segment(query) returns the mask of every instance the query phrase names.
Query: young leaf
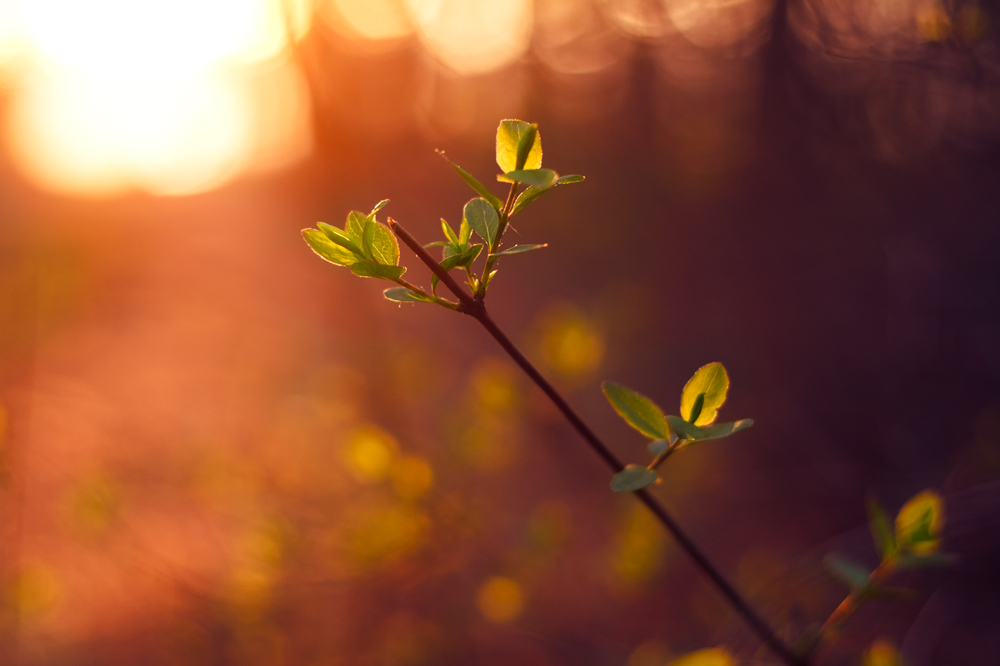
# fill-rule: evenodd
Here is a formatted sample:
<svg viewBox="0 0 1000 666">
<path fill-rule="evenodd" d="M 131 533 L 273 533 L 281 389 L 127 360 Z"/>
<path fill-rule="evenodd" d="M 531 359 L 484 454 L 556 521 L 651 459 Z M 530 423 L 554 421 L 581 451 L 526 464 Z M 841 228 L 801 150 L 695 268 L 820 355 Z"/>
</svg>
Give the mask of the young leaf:
<svg viewBox="0 0 1000 666">
<path fill-rule="evenodd" d="M 655 457 L 665 453 L 669 446 L 667 440 L 661 439 L 657 439 L 650 441 L 647 445 L 647 450 Z"/>
<path fill-rule="evenodd" d="M 434 301 L 425 297 L 406 288 L 400 287 L 388 289 L 384 291 L 384 297 L 389 300 L 402 303 L 413 303 L 422 302 L 433 303 Z"/>
<path fill-rule="evenodd" d="M 357 211 L 351 211 L 348 215 L 345 227 L 346 232 L 350 239 L 356 243 L 359 248 L 363 247 L 363 239 L 368 217 Z"/>
<path fill-rule="evenodd" d="M 373 235 L 371 245 L 372 251 L 372 255 L 376 262 L 388 266 L 394 266 L 398 265 L 400 254 L 399 247 L 394 235 L 388 228 L 381 224 L 376 222 L 372 222 Z"/>
<path fill-rule="evenodd" d="M 475 244 L 463 252 L 458 254 L 453 254 L 444 258 L 440 263 L 441 267 L 447 271 L 457 267 L 464 267 L 469 265 L 477 258 L 483 247 L 483 244 Z"/>
<path fill-rule="evenodd" d="M 925 490 L 908 500 L 900 510 L 895 520 L 895 539 L 899 547 L 908 549 L 917 554 L 930 553 L 938 549 L 940 532 L 944 522 L 943 501 L 937 493 L 931 490 Z"/>
<path fill-rule="evenodd" d="M 896 550 L 895 538 L 889 527 L 888 518 L 883 508 L 873 497 L 869 497 L 866 504 L 869 521 L 869 526 L 879 557 L 885 559 L 895 554 Z"/>
<path fill-rule="evenodd" d="M 491 256 L 497 257 L 518 254 L 530 251 L 547 247 L 547 244 L 532 244 L 528 245 L 516 245 L 501 252 L 495 253 Z"/>
<path fill-rule="evenodd" d="M 395 280 L 402 276 L 406 270 L 405 267 L 393 266 L 388 266 L 367 261 L 359 261 L 351 266 L 351 269 L 354 274 L 361 277 L 366 277 Z"/>
<path fill-rule="evenodd" d="M 373 245 L 378 224 L 370 217 L 365 217 L 361 246 L 367 258 L 371 260 L 375 260 Z"/>
<path fill-rule="evenodd" d="M 496 162 L 504 173 L 524 169 L 536 169 L 541 167 L 542 159 L 542 151 L 540 135 L 537 131 L 537 127 L 523 121 L 510 119 L 501 121 L 497 131 L 496 146 Z M 519 147 L 524 154 L 523 161 L 519 161 Z M 527 142 L 531 138 L 530 148 L 526 148 Z M 522 147 L 522 136 L 526 141 Z"/>
<path fill-rule="evenodd" d="M 531 170 L 523 170 L 513 171 L 496 177 L 499 182 L 518 182 L 542 190 L 548 189 L 554 185 L 558 176 L 557 172 L 547 169 L 535 169 Z"/>
<path fill-rule="evenodd" d="M 556 184 L 571 184 L 585 181 L 585 176 L 581 175 L 573 174 L 575 175 L 569 175 L 563 176 L 557 179 Z"/>
<path fill-rule="evenodd" d="M 684 418 L 690 423 L 695 423 L 700 415 L 704 405 L 704 401 L 705 393 L 699 393 L 695 399 L 694 403 L 691 408 L 691 413 Z"/>
<path fill-rule="evenodd" d="M 494 269 L 486 278 L 483 285 L 483 288 L 486 289 L 492 281 L 497 273 L 499 269 Z M 476 286 L 472 286 L 473 290 L 476 291 Z M 473 280 L 479 283 L 473 276 Z"/>
<path fill-rule="evenodd" d="M 835 554 L 829 554 L 824 559 L 824 565 L 828 573 L 834 578 L 848 587 L 853 590 L 865 587 L 868 583 L 870 572 L 866 571 L 859 565 L 847 559 Z"/>
<path fill-rule="evenodd" d="M 615 474 L 611 481 L 611 489 L 616 492 L 633 492 L 644 488 L 656 482 L 657 478 L 657 473 L 639 465 L 630 464 L 626 466 L 624 470 Z"/>
<path fill-rule="evenodd" d="M 449 163 L 458 175 L 476 192 L 490 203 L 498 213 L 503 208 L 503 202 L 491 192 L 467 171 L 449 159 L 442 150 L 437 152 Z"/>
<path fill-rule="evenodd" d="M 510 214 L 511 217 L 539 197 L 552 189 L 553 188 L 541 189 L 531 187 L 527 187 L 517 198 Z"/>
<path fill-rule="evenodd" d="M 666 419 L 673 431 L 677 433 L 678 437 L 689 440 L 691 442 L 701 439 L 707 438 L 708 434 L 704 429 L 694 425 L 679 417 L 670 415 Z"/>
<path fill-rule="evenodd" d="M 620 416 L 630 425 L 641 433 L 653 439 L 669 439 L 670 431 L 663 413 L 657 405 L 647 398 L 621 385 L 610 382 L 604 382 L 602 386 L 605 395 L 611 405 Z"/>
<path fill-rule="evenodd" d="M 475 232 L 486 241 L 488 247 L 492 247 L 498 230 L 499 220 L 496 210 L 485 200 L 481 198 L 471 199 L 465 206 L 463 213 L 464 218 Z"/>
<path fill-rule="evenodd" d="M 318 222 L 317 226 L 326 236 L 330 240 L 334 243 L 349 250 L 360 257 L 364 255 L 359 246 L 350 238 L 346 232 L 335 227 L 322 222 Z"/>
<path fill-rule="evenodd" d="M 450 226 L 444 218 L 441 218 L 441 222 L 442 230 L 444 234 L 448 241 L 454 245 L 459 245 L 460 243 L 458 237 Z"/>
<path fill-rule="evenodd" d="M 527 130 L 519 137 L 516 156 L 516 163 L 515 170 L 523 169 L 528 157 L 529 153 L 533 147 L 536 138 L 539 138 L 536 124 L 530 124 Z"/>
<path fill-rule="evenodd" d="M 692 422 L 698 426 L 710 424 L 716 419 L 718 409 L 725 402 L 729 384 L 728 376 L 722 363 L 714 362 L 701 367 L 684 386 L 682 393 L 680 411 L 681 415 L 690 414 L 698 395 L 704 393 L 703 406 L 698 417 Z"/>
<path fill-rule="evenodd" d="M 681 427 L 695 428 L 705 434 L 690 439 L 684 446 L 685 449 L 697 443 L 725 438 L 747 428 L 751 427 L 754 423 L 752 419 L 743 419 L 735 422 L 731 422 L 712 424 L 699 427 L 688 424 Z M 675 422 L 670 419 L 678 417 L 667 417 L 672 426 Z"/>
<path fill-rule="evenodd" d="M 372 217 L 389 203 L 389 199 L 383 199 L 374 206 L 369 216 Z"/>
<path fill-rule="evenodd" d="M 301 232 L 305 240 L 312 250 L 322 258 L 334 264 L 342 266 L 351 266 L 359 260 L 352 252 L 341 246 L 334 243 L 322 232 L 316 229 L 306 229 Z"/>
<path fill-rule="evenodd" d="M 469 225 L 467 220 L 463 217 L 459 231 L 458 240 L 460 245 L 464 245 L 468 243 L 471 237 L 471 228 Z"/>
</svg>

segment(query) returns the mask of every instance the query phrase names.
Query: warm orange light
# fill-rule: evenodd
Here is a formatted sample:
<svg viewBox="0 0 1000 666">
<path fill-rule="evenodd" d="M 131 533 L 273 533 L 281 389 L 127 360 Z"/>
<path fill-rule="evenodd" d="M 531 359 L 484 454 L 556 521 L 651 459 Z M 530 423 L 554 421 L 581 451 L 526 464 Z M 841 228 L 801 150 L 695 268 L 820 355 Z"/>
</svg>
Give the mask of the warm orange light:
<svg viewBox="0 0 1000 666">
<path fill-rule="evenodd" d="M 15 44 L 25 64 L 14 72 L 12 104 L 6 123 L 6 143 L 17 165 L 40 186 L 54 191 L 90 195 L 107 195 L 137 189 L 157 194 L 186 194 L 210 188 L 262 162 L 281 165 L 307 152 L 310 142 L 304 85 L 284 58 L 289 39 L 304 33 L 306 11 L 287 0 L 96 0 L 84 3 L 67 0 L 14 0 L 8 11 L 13 25 L 6 42 Z M 266 84 L 283 92 L 284 103 L 260 108 L 265 97 L 256 90 Z M 287 9 L 298 19 L 289 30 Z"/>
</svg>

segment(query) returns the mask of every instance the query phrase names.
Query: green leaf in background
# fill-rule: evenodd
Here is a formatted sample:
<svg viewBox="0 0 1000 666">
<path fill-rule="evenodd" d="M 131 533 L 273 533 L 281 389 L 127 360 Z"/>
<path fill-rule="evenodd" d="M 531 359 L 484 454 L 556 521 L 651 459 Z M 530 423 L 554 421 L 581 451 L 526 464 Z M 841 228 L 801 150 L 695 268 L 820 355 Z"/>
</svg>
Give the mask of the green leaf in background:
<svg viewBox="0 0 1000 666">
<path fill-rule="evenodd" d="M 920 554 L 933 552 L 938 549 L 940 532 L 944 522 L 944 511 L 942 498 L 935 491 L 927 489 L 921 492 L 906 502 L 897 515 L 895 523 L 895 538 L 898 546 Z"/>
<path fill-rule="evenodd" d="M 390 201 L 387 199 L 383 199 L 375 205 L 369 215 L 370 217 L 374 217 L 376 213 L 386 206 Z"/>
<path fill-rule="evenodd" d="M 725 438 L 747 428 L 751 427 L 754 423 L 752 419 L 743 419 L 738 421 L 705 425 L 706 426 L 692 426 L 688 423 L 685 427 L 690 428 L 696 428 L 705 434 L 693 438 L 683 447 L 686 448 L 698 443 Z M 666 417 L 673 427 L 674 422 L 670 417 Z"/>
<path fill-rule="evenodd" d="M 388 289 L 384 291 L 384 297 L 389 300 L 402 303 L 417 303 L 422 302 L 433 303 L 434 301 L 402 287 Z"/>
<path fill-rule="evenodd" d="M 868 583 L 869 572 L 857 564 L 844 557 L 834 554 L 829 554 L 823 559 L 824 566 L 829 574 L 834 578 L 848 587 L 853 590 L 865 587 Z"/>
<path fill-rule="evenodd" d="M 727 372 L 721 363 L 715 362 L 699 368 L 689 381 L 685 385 L 682 393 L 680 411 L 683 418 L 690 415 L 695 402 L 699 394 L 704 393 L 703 404 L 700 414 L 693 422 L 697 426 L 711 424 L 717 416 L 717 411 L 725 401 L 729 383 Z"/>
<path fill-rule="evenodd" d="M 523 121 L 509 119 L 501 121 L 497 131 L 496 146 L 496 159 L 498 165 L 504 173 L 524 169 L 536 169 L 541 167 L 542 159 L 542 151 L 540 135 L 535 126 Z M 519 163 L 519 146 L 524 153 L 524 160 Z M 531 141 L 530 148 L 526 148 L 529 137 Z M 526 139 L 523 146 L 521 138 Z"/>
<path fill-rule="evenodd" d="M 873 497 L 868 497 L 866 504 L 870 531 L 880 558 L 885 559 L 895 554 L 896 550 L 895 538 L 889 527 L 888 518 L 883 508 Z"/>
<path fill-rule="evenodd" d="M 352 271 L 356 276 L 395 280 L 399 278 L 404 274 L 406 269 L 403 267 L 383 265 L 367 261 L 359 261 L 351 266 Z"/>
<path fill-rule="evenodd" d="M 377 222 L 372 222 L 373 235 L 371 244 L 372 250 L 372 255 L 376 262 L 388 266 L 396 266 L 399 262 L 400 253 L 398 244 L 392 232 L 385 226 Z"/>
<path fill-rule="evenodd" d="M 331 225 L 319 221 L 316 226 L 334 243 L 347 249 L 362 258 L 363 253 L 360 247 L 350 237 L 346 232 Z"/>
<path fill-rule="evenodd" d="M 495 253 L 491 256 L 498 257 L 512 255 L 522 253 L 547 247 L 547 244 L 530 244 L 526 245 L 516 245 L 501 252 Z"/>
<path fill-rule="evenodd" d="M 633 492 L 644 488 L 656 482 L 657 478 L 657 473 L 639 465 L 630 464 L 626 466 L 624 470 L 615 474 L 611 481 L 611 489 L 616 492 Z"/>
<path fill-rule="evenodd" d="M 673 431 L 681 438 L 692 441 L 706 438 L 708 433 L 704 430 L 679 417 L 670 415 L 665 417 Z"/>
<path fill-rule="evenodd" d="M 651 441 L 647 445 L 647 450 L 655 457 L 656 457 L 666 452 L 669 446 L 667 440 L 661 439 L 656 439 Z"/>
<path fill-rule="evenodd" d="M 476 198 L 468 202 L 464 207 L 463 216 L 473 230 L 486 241 L 488 247 L 492 247 L 498 230 L 499 220 L 496 210 L 484 199 Z"/>
<path fill-rule="evenodd" d="M 449 159 L 442 150 L 438 152 L 452 167 L 459 176 L 476 192 L 493 206 L 495 210 L 499 212 L 503 206 L 503 202 L 491 192 L 470 173 Z"/>
<path fill-rule="evenodd" d="M 312 250 L 322 258 L 334 264 L 342 266 L 351 266 L 359 261 L 358 257 L 345 248 L 332 242 L 323 232 L 316 229 L 306 229 L 301 232 L 305 240 Z"/>
<path fill-rule="evenodd" d="M 643 434 L 653 439 L 669 439 L 670 431 L 663 413 L 657 405 L 647 398 L 621 385 L 610 382 L 604 382 L 602 386 L 605 395 L 611 405 L 620 416 L 630 425 Z"/>
<path fill-rule="evenodd" d="M 363 239 L 368 217 L 357 211 L 351 211 L 348 215 L 345 229 L 349 237 L 357 244 L 359 248 L 363 247 Z"/>
<path fill-rule="evenodd" d="M 498 181 L 507 183 L 516 182 L 528 185 L 541 190 L 549 189 L 555 184 L 558 177 L 557 173 L 548 169 L 534 169 L 532 170 L 522 170 L 514 171 L 501 175 L 496 176 Z"/>
<path fill-rule="evenodd" d="M 441 224 L 443 233 L 450 243 L 456 245 L 460 244 L 458 237 L 455 232 L 450 226 L 444 218 L 441 218 Z"/>
</svg>

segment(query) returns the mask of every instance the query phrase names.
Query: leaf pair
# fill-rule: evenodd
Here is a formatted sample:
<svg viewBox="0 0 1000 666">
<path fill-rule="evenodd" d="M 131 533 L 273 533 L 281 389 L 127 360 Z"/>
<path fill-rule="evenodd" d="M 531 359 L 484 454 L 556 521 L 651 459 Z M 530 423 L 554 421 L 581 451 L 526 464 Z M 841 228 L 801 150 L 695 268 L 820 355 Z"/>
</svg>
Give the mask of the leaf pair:
<svg viewBox="0 0 1000 666">
<path fill-rule="evenodd" d="M 867 504 L 870 528 L 878 553 L 883 560 L 892 560 L 897 567 L 908 568 L 941 564 L 950 557 L 938 554 L 940 543 L 940 535 L 944 522 L 944 504 L 939 494 L 929 489 L 917 494 L 905 503 L 898 513 L 894 522 L 894 529 L 890 530 L 888 519 L 884 510 L 876 500 L 870 498 Z"/>
<path fill-rule="evenodd" d="M 445 219 L 441 219 L 442 230 L 446 240 L 428 244 L 424 247 L 443 246 L 443 255 L 440 265 L 444 270 L 449 271 L 455 268 L 464 268 L 468 269 L 478 256 L 483 248 L 483 244 L 470 244 L 471 234 L 472 229 L 466 216 L 464 216 L 457 234 Z M 435 293 L 439 280 L 436 274 L 432 274 L 432 292 Z M 483 201 L 481 198 L 473 201 Z"/>
<path fill-rule="evenodd" d="M 302 231 L 303 236 L 312 250 L 322 258 L 337 265 L 349 267 L 355 275 L 396 281 L 404 274 L 405 268 L 399 266 L 399 247 L 394 235 L 387 227 L 376 220 L 376 213 L 387 204 L 389 200 L 383 200 L 376 205 L 368 215 L 355 211 L 349 213 L 344 230 L 319 221 L 317 229 L 307 229 Z"/>
<path fill-rule="evenodd" d="M 711 363 L 699 369 L 685 385 L 682 391 L 680 411 L 683 416 L 665 416 L 660 407 L 644 396 L 616 383 L 604 382 L 603 389 L 606 397 L 617 413 L 631 426 L 654 441 L 650 445 L 650 450 L 657 459 L 671 449 L 684 449 L 701 442 L 724 438 L 749 427 L 754 423 L 751 419 L 715 424 L 719 409 L 726 400 L 729 384 L 728 375 L 722 363 Z M 657 476 L 653 469 L 630 465 L 612 479 L 612 489 L 622 493 L 637 490 L 656 482 Z"/>
</svg>

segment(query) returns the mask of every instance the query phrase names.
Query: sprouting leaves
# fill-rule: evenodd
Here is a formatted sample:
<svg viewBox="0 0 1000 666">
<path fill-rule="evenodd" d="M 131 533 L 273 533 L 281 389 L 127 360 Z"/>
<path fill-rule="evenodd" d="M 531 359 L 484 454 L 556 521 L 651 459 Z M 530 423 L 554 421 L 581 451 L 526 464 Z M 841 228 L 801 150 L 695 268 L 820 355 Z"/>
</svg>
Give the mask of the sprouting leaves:
<svg viewBox="0 0 1000 666">
<path fill-rule="evenodd" d="M 614 409 L 626 422 L 641 433 L 654 440 L 648 447 L 654 458 L 650 471 L 656 468 L 673 450 L 681 450 L 702 442 L 725 438 L 753 425 L 752 419 L 744 419 L 734 422 L 714 423 L 719 408 L 725 400 L 728 387 L 728 375 L 721 363 L 711 363 L 699 369 L 683 388 L 681 403 L 681 410 L 685 417 L 664 414 L 660 407 L 647 398 L 618 384 L 606 381 L 603 385 L 604 393 Z"/>
<path fill-rule="evenodd" d="M 451 166 L 460 177 L 478 194 L 490 203 L 493 208 L 499 213 L 503 206 L 503 202 L 493 194 L 478 180 L 470 173 L 449 159 L 442 150 L 438 152 Z"/>
<path fill-rule="evenodd" d="M 621 385 L 611 382 L 604 382 L 602 386 L 605 396 L 619 415 L 630 425 L 641 433 L 653 439 L 669 439 L 670 431 L 663 413 L 657 405 L 647 398 Z"/>
<path fill-rule="evenodd" d="M 337 265 L 350 267 L 355 275 L 396 281 L 404 274 L 405 268 L 399 266 L 399 249 L 397 241 L 391 231 L 376 220 L 376 213 L 387 204 L 389 200 L 383 200 L 377 204 L 367 216 L 355 210 L 348 214 L 344 229 L 320 222 L 317 229 L 302 230 L 303 237 L 316 254 Z"/>
<path fill-rule="evenodd" d="M 496 160 L 498 165 L 504 173 L 525 169 L 537 169 L 541 167 L 542 159 L 542 152 L 541 139 L 536 125 L 519 120 L 502 120 L 497 130 L 496 145 Z"/>
<path fill-rule="evenodd" d="M 644 467 L 637 465 L 631 464 L 626 466 L 623 470 L 614 475 L 611 482 L 611 489 L 617 492 L 633 492 L 644 488 L 656 482 L 658 476 L 656 472 Z"/>
<path fill-rule="evenodd" d="M 931 490 L 925 490 L 906 502 L 897 515 L 895 523 L 895 540 L 898 548 L 918 555 L 937 551 L 940 541 L 940 534 L 944 521 L 943 501 L 937 493 Z"/>
<path fill-rule="evenodd" d="M 551 187 L 557 182 L 558 176 L 556 172 L 549 169 L 530 169 L 513 171 L 497 176 L 497 181 L 510 183 L 515 182 L 525 184 L 540 190 L 545 190 Z"/>
</svg>

